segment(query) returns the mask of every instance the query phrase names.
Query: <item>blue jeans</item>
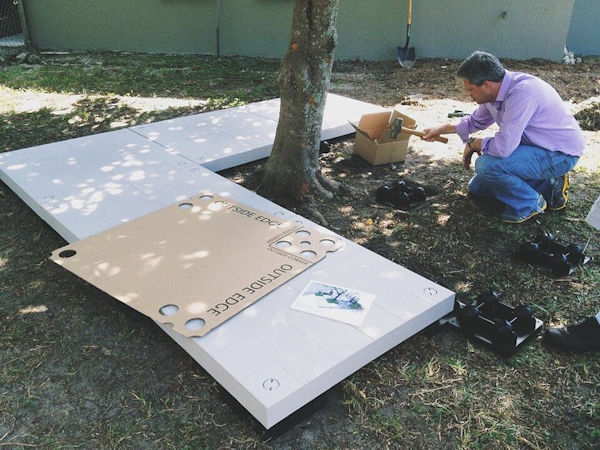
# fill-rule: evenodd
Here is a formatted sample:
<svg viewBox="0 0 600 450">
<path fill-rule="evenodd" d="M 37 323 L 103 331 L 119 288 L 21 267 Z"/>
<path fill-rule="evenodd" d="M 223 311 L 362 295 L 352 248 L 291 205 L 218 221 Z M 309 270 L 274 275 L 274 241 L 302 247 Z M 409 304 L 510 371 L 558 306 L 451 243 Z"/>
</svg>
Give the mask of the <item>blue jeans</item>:
<svg viewBox="0 0 600 450">
<path fill-rule="evenodd" d="M 500 158 L 484 154 L 478 157 L 475 163 L 476 174 L 470 181 L 468 186 L 469 190 L 473 195 L 496 198 L 506 205 L 506 212 L 521 217 L 525 217 L 538 209 L 537 205 L 540 193 L 551 206 L 552 199 L 550 179 L 562 176 L 571 170 L 579 160 L 579 156 L 572 156 L 556 151 L 551 151 L 534 146 L 520 145 L 508 158 Z"/>
</svg>

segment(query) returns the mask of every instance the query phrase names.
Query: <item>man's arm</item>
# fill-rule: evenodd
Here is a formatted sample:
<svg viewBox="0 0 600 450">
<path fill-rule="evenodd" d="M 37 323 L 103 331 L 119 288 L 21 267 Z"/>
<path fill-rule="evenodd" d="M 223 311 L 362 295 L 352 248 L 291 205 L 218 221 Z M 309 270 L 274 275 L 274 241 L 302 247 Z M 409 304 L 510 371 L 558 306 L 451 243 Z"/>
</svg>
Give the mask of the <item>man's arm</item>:
<svg viewBox="0 0 600 450">
<path fill-rule="evenodd" d="M 486 106 L 482 104 L 471 114 L 465 117 L 455 126 L 456 132 L 460 137 L 465 144 L 469 136 L 472 132 L 486 129 L 496 121 Z"/>
<path fill-rule="evenodd" d="M 448 123 L 435 127 L 424 129 L 425 135 L 423 139 L 430 142 L 442 134 L 447 134 L 454 133 L 458 134 L 463 142 L 466 142 L 471 132 L 485 129 L 494 123 L 494 119 L 490 112 L 484 105 L 480 105 L 472 114 L 463 118 L 458 122 L 454 124 Z"/>
</svg>

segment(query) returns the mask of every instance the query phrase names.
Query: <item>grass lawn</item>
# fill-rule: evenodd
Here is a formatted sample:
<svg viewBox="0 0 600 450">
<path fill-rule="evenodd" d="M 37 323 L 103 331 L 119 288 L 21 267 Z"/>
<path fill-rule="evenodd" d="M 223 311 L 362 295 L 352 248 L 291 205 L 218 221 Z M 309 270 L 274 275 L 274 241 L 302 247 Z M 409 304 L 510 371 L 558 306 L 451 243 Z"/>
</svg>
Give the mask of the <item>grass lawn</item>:
<svg viewBox="0 0 600 450">
<path fill-rule="evenodd" d="M 4 184 L 0 184 L 0 448 L 75 448 L 597 448 L 600 444 L 600 354 L 568 355 L 546 348 L 538 337 L 511 358 L 503 358 L 447 329 L 431 336 L 420 333 L 381 356 L 329 391 L 324 406 L 281 436 L 265 440 L 250 415 L 234 407 L 215 381 L 149 319 L 79 280 L 47 259 L 51 252 L 66 243 Z M 546 325 L 573 323 L 600 310 L 600 234 L 584 222 L 587 212 L 600 193 L 600 131 L 586 131 L 587 151 L 573 174 L 569 208 L 519 225 L 502 224 L 490 205 L 481 207 L 465 194 L 469 175 L 459 164 L 463 145 L 453 136 L 448 147 L 412 139 L 406 163 L 372 167 L 352 153 L 353 138 L 338 140 L 320 160 L 323 172 L 349 187 L 331 201 L 317 206 L 330 229 L 456 292 L 464 302 L 489 288 L 497 289 L 508 304 L 529 304 Z M 278 61 L 253 58 L 226 58 L 105 53 L 74 53 L 62 55 L 42 55 L 39 64 L 23 64 L 9 58 L 0 64 L 0 152 L 277 97 Z M 419 118 L 421 127 L 444 119 L 455 108 L 470 110 L 475 106 L 466 99 L 454 77 L 458 61 L 424 59 L 408 72 L 394 63 L 343 62 L 335 65 L 330 91 L 389 107 L 400 102 L 408 114 Z M 573 111 L 592 111 L 600 93 L 600 60 L 590 60 L 575 66 L 537 61 L 506 61 L 507 68 L 539 74 L 559 91 Z M 546 270 L 525 265 L 510 257 L 516 246 L 536 234 L 540 227 L 555 234 L 563 243 L 580 242 L 594 261 L 567 278 L 551 279 Z M 402 177 L 424 186 L 429 197 L 424 206 L 405 213 L 375 203 L 375 187 Z M 256 190 L 264 160 L 220 172 L 223 176 Z"/>
</svg>

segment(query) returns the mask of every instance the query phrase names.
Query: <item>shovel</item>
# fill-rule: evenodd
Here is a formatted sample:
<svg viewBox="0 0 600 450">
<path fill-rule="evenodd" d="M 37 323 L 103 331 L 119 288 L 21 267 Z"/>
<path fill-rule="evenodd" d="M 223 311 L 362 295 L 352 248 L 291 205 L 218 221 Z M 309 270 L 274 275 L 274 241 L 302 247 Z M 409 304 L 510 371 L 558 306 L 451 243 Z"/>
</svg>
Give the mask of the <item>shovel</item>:
<svg viewBox="0 0 600 450">
<path fill-rule="evenodd" d="M 216 54 L 217 58 L 220 58 L 220 37 L 219 28 L 220 16 L 221 4 L 221 0 L 217 0 L 216 9 Z"/>
<path fill-rule="evenodd" d="M 412 18 L 412 0 L 408 0 L 407 27 L 407 31 L 406 42 L 404 47 L 397 47 L 398 59 L 400 66 L 408 68 L 412 67 L 414 64 L 416 59 L 414 47 L 408 47 L 410 38 L 410 33 Z"/>
</svg>

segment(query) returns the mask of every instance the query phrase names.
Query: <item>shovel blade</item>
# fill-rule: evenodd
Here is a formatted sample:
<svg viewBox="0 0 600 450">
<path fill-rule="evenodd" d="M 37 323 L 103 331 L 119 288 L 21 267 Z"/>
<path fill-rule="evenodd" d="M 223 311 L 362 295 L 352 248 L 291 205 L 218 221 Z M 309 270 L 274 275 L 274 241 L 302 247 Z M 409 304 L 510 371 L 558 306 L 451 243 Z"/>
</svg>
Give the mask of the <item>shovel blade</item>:
<svg viewBox="0 0 600 450">
<path fill-rule="evenodd" d="M 414 47 L 398 47 L 398 61 L 401 67 L 411 68 L 414 64 L 416 60 L 415 49 Z"/>
</svg>

